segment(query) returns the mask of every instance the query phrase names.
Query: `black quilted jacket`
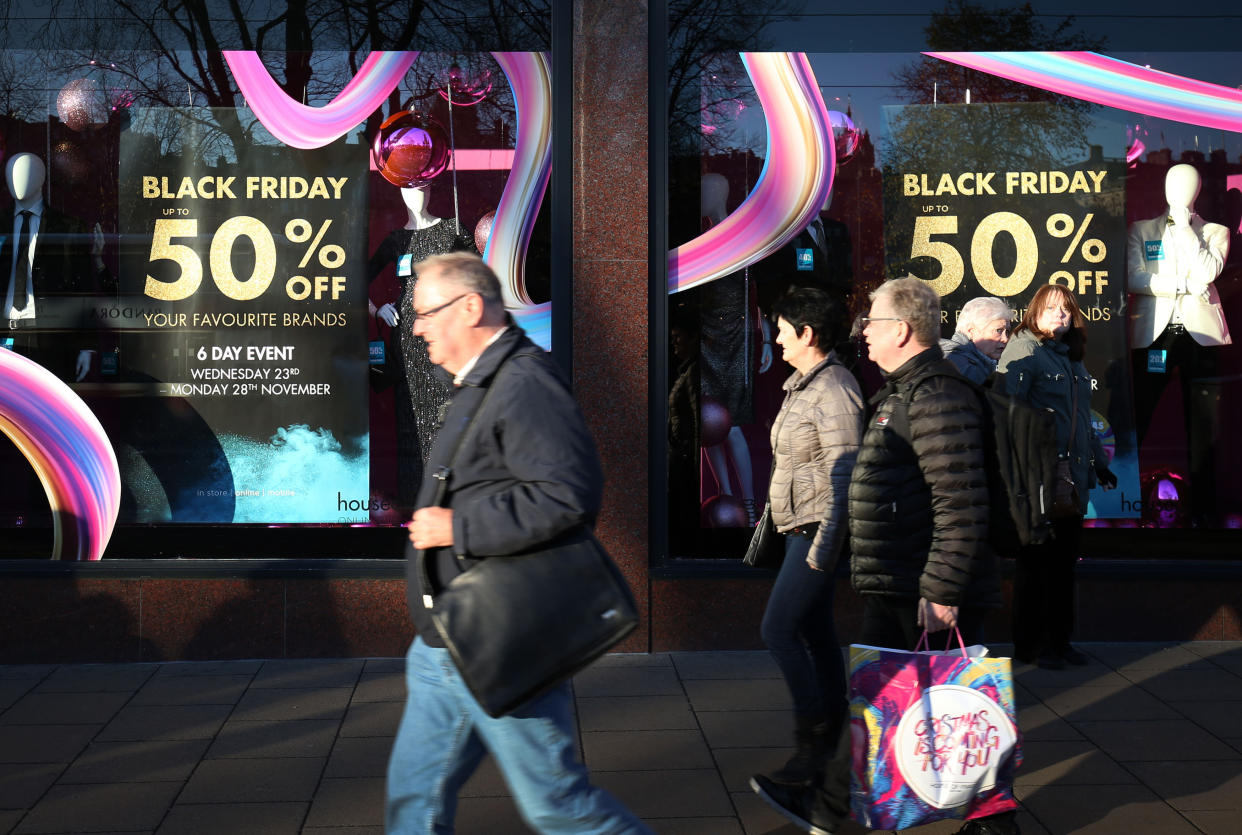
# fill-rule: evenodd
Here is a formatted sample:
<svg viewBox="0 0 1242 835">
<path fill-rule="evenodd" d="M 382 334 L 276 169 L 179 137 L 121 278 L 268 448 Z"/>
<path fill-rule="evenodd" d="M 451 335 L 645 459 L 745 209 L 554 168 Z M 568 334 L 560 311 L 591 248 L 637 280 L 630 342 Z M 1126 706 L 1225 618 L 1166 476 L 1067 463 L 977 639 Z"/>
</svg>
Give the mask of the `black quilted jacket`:
<svg viewBox="0 0 1242 835">
<path fill-rule="evenodd" d="M 875 408 L 867 427 L 851 482 L 849 501 L 853 585 L 859 592 L 912 600 L 922 597 L 944 605 L 992 607 L 1001 605 L 996 559 L 987 543 L 988 495 L 981 434 L 981 404 L 976 394 L 935 346 L 916 356 L 892 373 L 870 402 Z M 909 408 L 902 409 L 898 399 L 905 396 Z"/>
</svg>

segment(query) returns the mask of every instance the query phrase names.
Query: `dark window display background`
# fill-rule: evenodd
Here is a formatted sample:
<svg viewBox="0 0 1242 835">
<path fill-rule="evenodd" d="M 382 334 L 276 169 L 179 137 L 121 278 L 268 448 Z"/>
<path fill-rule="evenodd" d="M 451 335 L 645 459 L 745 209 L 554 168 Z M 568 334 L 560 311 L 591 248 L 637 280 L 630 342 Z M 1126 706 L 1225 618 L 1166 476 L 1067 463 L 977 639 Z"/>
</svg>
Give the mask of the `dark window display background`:
<svg viewBox="0 0 1242 835">
<path fill-rule="evenodd" d="M 457 156 L 428 186 L 425 211 L 447 229 L 456 216 L 461 230 L 432 248 L 485 246 L 489 213 L 494 211 L 510 174 L 517 126 L 513 93 L 489 49 L 548 51 L 548 6 L 529 3 L 522 16 L 443 16 L 432 6 L 423 15 L 345 38 L 350 22 L 319 20 L 287 43 L 323 44 L 322 50 L 261 52 L 266 68 L 286 92 L 312 106 L 324 106 L 348 81 L 371 49 L 419 49 L 419 58 L 378 112 L 326 148 L 299 152 L 272 138 L 258 121 L 215 52 L 184 50 L 184 36 L 164 20 L 145 33 L 123 14 L 109 15 L 94 34 L 58 20 L 46 7 L 8 26 L 3 40 L 30 48 L 0 51 L 7 98 L 0 124 L 0 149 L 6 162 L 18 153 L 33 153 L 46 164 L 45 206 L 75 219 L 74 231 L 61 241 L 86 263 L 99 223 L 104 269 L 59 304 L 85 316 L 56 324 L 61 337 L 91 350 L 91 369 L 80 382 L 70 363 L 55 369 L 90 405 L 112 440 L 123 474 L 120 520 L 105 557 L 400 556 L 400 527 L 421 462 L 397 426 L 398 376 L 405 377 L 397 329 L 368 313 L 368 304 L 401 306 L 403 251 L 430 254 L 399 234 L 410 215 L 401 190 L 378 173 L 368 148 L 383 119 L 405 109 L 420 111 L 437 123 Z M 344 327 L 304 327 L 296 337 L 274 339 L 283 354 L 283 384 L 332 382 L 334 397 L 320 397 L 311 409 L 282 397 L 209 393 L 217 381 L 188 376 L 190 366 L 239 367 L 227 357 L 269 349 L 263 330 L 202 324 L 161 342 L 144 312 L 180 310 L 192 315 L 239 314 L 248 309 L 213 282 L 212 230 L 243 215 L 250 219 L 222 256 L 241 288 L 258 269 L 265 229 L 276 242 L 277 274 L 252 311 L 276 316 L 342 317 Z M 51 510 L 34 472 L 7 437 L 0 436 L 0 556 L 41 558 L 51 550 Z M 215 299 L 192 307 L 160 306 L 143 294 L 145 274 L 172 283 L 184 265 L 185 246 L 196 251 L 204 276 L 195 296 Z M 526 289 L 535 303 L 548 301 L 549 230 L 546 200 L 535 223 L 525 264 Z M 173 193 L 189 177 L 196 187 L 208 177 L 214 189 L 232 175 L 236 203 L 202 194 L 154 200 L 155 212 L 134 194 L 163 175 Z M 265 21 L 234 21 L 226 14 L 207 22 L 224 48 L 244 48 L 284 32 L 281 26 L 258 33 Z M 183 250 L 158 250 L 156 224 L 164 207 L 181 205 L 202 221 L 196 235 L 165 239 Z M 332 192 L 332 177 L 350 179 L 335 202 L 279 189 L 297 177 L 312 185 L 320 174 L 320 188 Z M 153 49 L 108 50 L 107 26 L 116 25 Z M 245 463 L 245 485 L 228 479 L 231 454 L 246 446 L 264 448 Z M 277 177 L 272 191 L 246 204 L 247 177 Z M 306 273 L 312 295 L 297 300 L 284 283 L 294 273 Z M 313 290 L 316 273 L 344 275 L 343 290 Z M 234 438 L 211 427 L 213 419 L 233 420 L 250 437 Z M 183 398 L 165 390 L 171 382 L 195 386 Z M 0 201 L 7 210 L 14 202 L 5 188 Z M 442 94 L 446 86 L 454 89 L 453 107 Z M 264 509 L 257 494 L 274 497 Z"/>
<path fill-rule="evenodd" d="M 1203 179 L 1195 210 L 1204 220 L 1225 225 L 1231 236 L 1229 258 L 1216 283 L 1227 323 L 1242 329 L 1242 134 L 1187 125 L 1078 102 L 1037 89 L 967 73 L 914 52 L 807 52 L 827 108 L 850 115 L 858 145 L 838 162 L 830 204 L 821 214 L 830 241 L 819 281 L 847 277 L 852 315 L 866 313 L 869 292 L 887 278 L 921 273 L 894 255 L 894 239 L 909 253 L 911 224 L 891 189 L 913 154 L 953 172 L 953 142 L 961 142 L 962 170 L 971 170 L 966 137 L 940 126 L 939 150 L 897 148 L 891 143 L 904 115 L 914 133 L 927 140 L 933 101 L 946 113 L 1038 106 L 1045 110 L 1000 118 L 989 170 L 1008 171 L 1006 158 L 1044 160 L 1046 168 L 1108 170 L 1109 193 L 1075 207 L 1045 195 L 1015 206 L 995 205 L 979 212 L 1006 210 L 1022 215 L 1037 232 L 1043 277 L 1061 260 L 1070 268 L 1106 267 L 1115 302 L 1101 306 L 1094 285 L 1077 294 L 1083 308 L 1097 307 L 1089 327 L 1088 367 L 1108 396 L 1095 408 L 1112 451 L 1135 457 L 1129 481 L 1088 527 L 1127 530 L 1126 541 L 1146 531 L 1150 543 L 1185 534 L 1208 541 L 1242 526 L 1242 448 L 1233 429 L 1242 417 L 1242 348 L 1236 345 L 1202 349 L 1198 364 L 1152 379 L 1165 384 L 1137 450 L 1133 408 L 1134 356 L 1127 346 L 1126 231 L 1132 223 L 1164 214 L 1164 175 L 1172 164 L 1189 163 Z M 673 559 L 737 560 L 750 537 L 748 510 L 762 510 L 770 461 L 769 431 L 782 399 L 781 384 L 791 372 L 775 350 L 770 369 L 763 371 L 761 310 L 780 287 L 810 275 L 796 270 L 796 241 L 737 274 L 668 297 L 669 554 Z M 763 115 L 737 52 L 684 56 L 673 31 L 670 56 L 669 246 L 684 244 L 715 223 L 709 204 L 725 191 L 729 213 L 747 197 L 763 170 L 767 145 Z M 1109 51 L 1111 57 L 1234 88 L 1239 87 L 1237 52 L 1127 52 Z M 763 42 L 765 52 L 808 41 L 809 34 L 789 35 L 779 19 L 740 48 Z M 868 395 L 883 379 L 863 347 L 843 350 Z M 1088 50 L 1127 39 L 1114 23 L 1108 38 L 1088 34 L 1103 23 L 1089 15 L 1077 30 Z M 991 249 L 998 274 L 1013 272 L 1016 243 L 1002 233 Z M 952 335 L 952 309 L 981 292 L 968 276 L 957 297 L 946 297 L 944 337 Z M 1101 240 L 1107 253 L 1102 263 L 1083 263 L 1081 246 L 1068 256 L 1071 241 Z M 957 234 L 932 237 L 953 244 L 969 265 L 971 220 Z M 1019 310 L 1042 278 L 1009 301 Z M 1195 553 L 1227 558 L 1228 550 L 1212 546 Z M 1094 213 L 1082 238 L 1075 238 L 1088 211 Z M 1045 224 L 1057 213 L 1074 222 L 1058 221 L 1053 232 Z M 1112 556 L 1138 556 L 1130 545 Z M 938 270 L 924 268 L 921 277 L 933 280 Z M 1181 377 L 1190 378 L 1182 401 Z"/>
</svg>

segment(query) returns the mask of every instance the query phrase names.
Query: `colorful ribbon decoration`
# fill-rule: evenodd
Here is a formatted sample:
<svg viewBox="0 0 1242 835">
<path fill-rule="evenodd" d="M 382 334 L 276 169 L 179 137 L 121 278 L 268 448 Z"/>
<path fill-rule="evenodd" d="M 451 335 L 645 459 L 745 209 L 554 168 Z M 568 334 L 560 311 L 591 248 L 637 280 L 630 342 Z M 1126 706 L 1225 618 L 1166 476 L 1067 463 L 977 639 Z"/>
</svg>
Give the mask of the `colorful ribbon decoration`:
<svg viewBox="0 0 1242 835">
<path fill-rule="evenodd" d="M 548 61 L 542 53 L 514 52 L 494 52 L 494 56 L 504 72 L 513 92 L 518 125 L 513 165 L 497 208 L 484 258 L 500 278 L 506 306 L 520 311 L 533 305 L 524 282 L 524 265 L 529 242 L 539 208 L 549 182 L 551 166 L 551 82 Z"/>
<path fill-rule="evenodd" d="M 280 141 L 290 146 L 303 149 L 319 148 L 334 141 L 359 124 L 383 104 L 390 92 L 395 89 L 418 56 L 419 52 L 373 52 L 365 59 L 358 72 L 332 101 L 322 107 L 304 105 L 289 97 L 272 78 L 255 51 L 223 51 L 223 55 L 247 103 L 267 130 Z"/>
<path fill-rule="evenodd" d="M 754 86 L 767 123 L 767 153 L 764 167 L 752 191 L 738 208 L 706 233 L 670 251 L 668 262 L 668 290 L 673 293 L 712 281 L 764 258 L 795 237 L 818 212 L 831 192 L 835 167 L 835 146 L 828 112 L 807 57 L 802 53 L 740 53 Z"/>
<path fill-rule="evenodd" d="M 518 121 L 514 162 L 499 203 L 484 258 L 500 277 L 505 303 L 534 340 L 546 349 L 550 348 L 550 306 L 533 304 L 525 287 L 524 267 L 533 227 L 550 178 L 551 158 L 551 84 L 547 57 L 543 53 L 497 52 L 493 55 L 505 73 L 513 93 Z M 316 148 L 331 143 L 365 120 L 398 85 L 416 59 L 419 52 L 372 52 L 354 77 L 334 100 L 323 107 L 309 107 L 293 100 L 275 83 L 255 51 L 224 51 L 224 56 L 240 89 L 259 121 L 280 141 L 297 148 Z"/>
<path fill-rule="evenodd" d="M 121 489 L 119 466 L 112 445 L 95 415 L 72 389 L 44 367 L 11 350 L 0 348 L 0 430 L 10 438 L 31 464 L 46 493 L 53 516 L 54 539 L 52 559 L 99 560 L 110 540 L 119 512 Z"/>
<path fill-rule="evenodd" d="M 1155 117 L 1229 131 L 1242 131 L 1242 91 L 1140 66 L 1092 52 L 926 52 L 929 56 L 1032 86 L 1102 105 Z"/>
</svg>

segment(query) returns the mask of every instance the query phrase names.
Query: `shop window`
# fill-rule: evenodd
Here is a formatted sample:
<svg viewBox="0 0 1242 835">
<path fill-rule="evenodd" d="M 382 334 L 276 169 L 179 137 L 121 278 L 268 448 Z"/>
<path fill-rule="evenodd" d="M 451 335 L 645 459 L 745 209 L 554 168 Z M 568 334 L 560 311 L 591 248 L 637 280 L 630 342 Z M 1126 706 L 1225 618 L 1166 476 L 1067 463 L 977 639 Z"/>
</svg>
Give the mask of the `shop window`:
<svg viewBox="0 0 1242 835">
<path fill-rule="evenodd" d="M 866 311 L 869 293 L 885 280 L 911 275 L 929 282 L 942 296 L 942 337 L 952 337 L 963 303 L 977 296 L 998 296 L 1020 317 L 1035 289 L 1048 281 L 1069 286 L 1086 316 L 1094 424 L 1121 484 L 1113 491 L 1092 490 L 1087 526 L 1218 529 L 1242 527 L 1242 451 L 1230 434 L 1242 406 L 1242 360 L 1228 329 L 1242 327 L 1242 294 L 1235 292 L 1242 268 L 1242 94 L 1237 93 L 1236 52 L 1202 52 L 1192 23 L 1172 19 L 1165 52 L 1146 51 L 1144 34 L 1099 20 L 1048 21 L 1019 8 L 988 11 L 957 3 L 912 24 L 907 16 L 870 15 L 864 24 L 828 13 L 770 17 L 745 44 L 716 42 L 710 52 L 684 51 L 685 8 L 670 17 L 668 460 L 670 557 L 738 561 L 767 497 L 771 431 L 791 369 L 772 343 L 771 303 L 791 286 L 818 286 L 843 295 L 851 319 Z M 1184 252 L 1165 240 L 1173 180 L 1194 194 Z M 834 347 L 869 395 L 883 382 L 858 340 L 846 337 Z M 809 51 L 807 44 L 878 42 L 882 31 L 910 51 Z M 1162 278 L 1175 259 L 1177 276 Z"/>
<path fill-rule="evenodd" d="M 0 45 L 0 74 L 7 96 L 0 134 L 8 187 L 0 197 L 0 299 L 5 305 L 0 448 L 0 557 L 97 559 L 110 537 L 136 556 L 134 535 L 163 530 L 175 556 L 208 555 L 209 540 L 225 541 L 228 529 L 399 526 L 413 506 L 449 385 L 410 330 L 410 292 L 420 258 L 457 249 L 480 253 L 498 271 L 509 310 L 537 341 L 550 348 L 549 227 L 544 196 L 551 170 L 548 6 L 536 4 L 520 16 L 446 15 L 432 3 L 403 17 L 385 5 L 364 25 L 344 5 L 315 20 L 244 21 L 222 14 L 176 20 L 152 6 L 150 22 L 133 9 L 73 22 L 40 5 Z M 204 526 L 223 534 L 198 540 L 184 526 Z"/>
</svg>

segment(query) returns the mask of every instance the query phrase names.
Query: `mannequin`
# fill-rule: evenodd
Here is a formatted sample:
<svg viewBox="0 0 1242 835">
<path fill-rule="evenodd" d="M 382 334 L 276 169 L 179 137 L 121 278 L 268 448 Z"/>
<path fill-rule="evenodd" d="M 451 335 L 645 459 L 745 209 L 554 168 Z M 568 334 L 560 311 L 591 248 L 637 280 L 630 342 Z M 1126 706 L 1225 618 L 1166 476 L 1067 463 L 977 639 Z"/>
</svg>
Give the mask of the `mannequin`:
<svg viewBox="0 0 1242 835">
<path fill-rule="evenodd" d="M 400 297 L 376 304 L 368 298 L 369 313 L 393 329 L 396 338 L 391 340 L 388 348 L 401 358 L 404 375 L 399 375 L 396 386 L 397 460 L 398 497 L 401 505 L 412 507 L 416 500 L 430 446 L 438 427 L 440 406 L 448 399 L 449 383 L 429 360 L 424 341 L 413 334 L 411 327 L 401 327 L 403 314 L 411 310 L 415 280 L 414 265 L 426 257 L 455 250 L 476 251 L 473 243 L 456 221 L 445 221 L 428 211 L 429 187 L 424 184 L 399 190 L 407 212 L 407 221 L 402 227 L 389 233 L 370 259 L 367 277 L 370 283 L 390 264 L 394 265 L 402 288 Z"/>
<path fill-rule="evenodd" d="M 98 290 L 98 282 L 106 276 L 101 255 L 103 248 L 102 232 L 97 225 L 93 241 L 88 245 L 84 224 L 46 205 L 43 194 L 47 173 L 44 162 L 33 153 L 17 153 L 5 164 L 5 182 L 14 206 L 0 211 L 0 349 L 10 349 L 35 361 L 70 383 L 87 378 L 96 356 L 95 327 L 89 320 L 90 305 L 84 300 Z M 15 525 L 42 527 L 51 525 L 51 516 L 39 478 L 14 446 L 0 442 L 0 514 L 0 527 Z M 11 477 L 24 471 L 27 478 Z"/>
<path fill-rule="evenodd" d="M 757 521 L 753 472 L 750 450 L 740 425 L 753 421 L 752 333 L 753 323 L 748 277 L 744 272 L 719 278 L 700 288 L 699 298 L 701 322 L 699 371 L 701 397 L 718 399 L 728 409 L 732 424 L 724 442 L 705 448 L 709 466 L 722 495 L 740 496 L 750 525 Z M 709 228 L 721 222 L 727 215 L 728 180 L 718 173 L 705 173 L 701 180 L 701 214 Z M 771 363 L 771 348 L 765 344 L 767 364 Z"/>
<path fill-rule="evenodd" d="M 1217 365 L 1216 348 L 1232 343 L 1215 284 L 1229 255 L 1229 230 L 1220 224 L 1205 222 L 1193 209 L 1202 184 L 1198 171 L 1189 164 L 1176 164 L 1168 170 L 1165 181 L 1166 211 L 1159 216 L 1130 224 L 1127 249 L 1128 287 L 1131 301 L 1130 330 L 1137 438 L 1142 444 L 1153 414 L 1174 368 L 1178 369 L 1190 454 L 1190 487 L 1196 522 L 1205 525 L 1214 489 L 1214 471 L 1210 447 L 1212 428 L 1201 423 L 1215 424 L 1216 415 L 1196 415 L 1192 409 L 1192 379 L 1215 376 Z"/>
<path fill-rule="evenodd" d="M 0 319 L 5 325 L 0 343 L 36 360 L 64 379 L 81 382 L 90 372 L 97 349 L 87 346 L 84 333 L 93 329 L 86 317 L 89 311 L 71 297 L 95 294 L 106 273 L 102 259 L 103 235 L 98 223 L 88 246 L 82 223 L 45 205 L 43 190 L 47 170 L 42 160 L 33 153 L 19 153 L 10 158 L 5 168 L 6 184 L 15 204 L 0 215 Z M 53 329 L 74 331 L 73 338 L 45 332 Z M 23 253 L 27 263 L 20 263 Z"/>
<path fill-rule="evenodd" d="M 761 309 L 768 310 L 775 299 L 794 286 L 814 286 L 836 294 L 845 302 L 852 287 L 852 242 L 848 226 L 826 215 L 832 205 L 833 195 L 831 191 L 826 197 L 820 211 L 795 238 L 775 253 L 757 264 L 752 275 L 758 279 L 759 303 Z M 843 354 L 842 361 L 849 359 Z"/>
</svg>

